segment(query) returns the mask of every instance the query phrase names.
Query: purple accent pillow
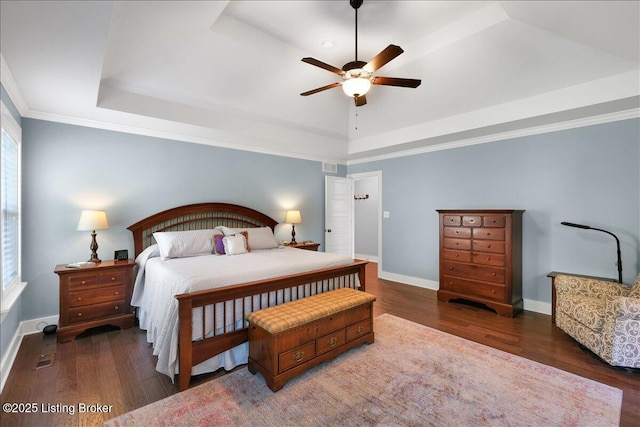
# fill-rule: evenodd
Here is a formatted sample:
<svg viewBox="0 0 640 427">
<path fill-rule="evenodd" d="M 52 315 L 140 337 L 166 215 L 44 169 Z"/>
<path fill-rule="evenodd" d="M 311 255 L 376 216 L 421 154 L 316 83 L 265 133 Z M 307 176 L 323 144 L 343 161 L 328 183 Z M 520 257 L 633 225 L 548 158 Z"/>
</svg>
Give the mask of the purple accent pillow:
<svg viewBox="0 0 640 427">
<path fill-rule="evenodd" d="M 218 255 L 224 255 L 225 253 L 223 239 L 226 236 L 217 234 L 213 236 L 214 242 L 214 253 Z"/>
</svg>

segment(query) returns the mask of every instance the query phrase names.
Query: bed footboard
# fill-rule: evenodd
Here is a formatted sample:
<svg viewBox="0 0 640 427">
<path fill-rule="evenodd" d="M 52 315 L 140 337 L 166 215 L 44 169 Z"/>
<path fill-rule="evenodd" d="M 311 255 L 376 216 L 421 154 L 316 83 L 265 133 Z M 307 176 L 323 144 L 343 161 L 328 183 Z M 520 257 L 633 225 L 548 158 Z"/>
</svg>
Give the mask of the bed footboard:
<svg viewBox="0 0 640 427">
<path fill-rule="evenodd" d="M 285 276 L 209 290 L 177 295 L 179 307 L 179 388 L 181 392 L 188 388 L 193 366 L 247 341 L 248 331 L 245 316 L 253 311 L 336 289 L 347 287 L 365 290 L 365 267 L 368 261 L 356 261 L 346 266 L 327 268 L 299 274 Z M 201 311 L 202 335 L 195 337 L 192 321 L 195 309 Z M 217 327 L 216 319 L 222 319 L 222 327 Z M 207 333 L 207 316 L 212 326 Z"/>
</svg>

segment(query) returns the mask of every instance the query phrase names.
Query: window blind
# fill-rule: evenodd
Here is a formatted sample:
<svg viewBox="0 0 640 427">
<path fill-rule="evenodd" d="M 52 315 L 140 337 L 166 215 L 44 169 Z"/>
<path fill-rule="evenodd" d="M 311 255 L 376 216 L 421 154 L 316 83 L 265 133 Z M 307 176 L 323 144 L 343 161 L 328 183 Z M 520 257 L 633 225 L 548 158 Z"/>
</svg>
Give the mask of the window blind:
<svg viewBox="0 0 640 427">
<path fill-rule="evenodd" d="M 6 288 L 18 275 L 19 259 L 19 187 L 18 164 L 19 160 L 18 151 L 18 145 L 3 129 L 1 141 L 1 173 L 0 177 L 1 193 L 2 253 L 2 289 Z"/>
</svg>

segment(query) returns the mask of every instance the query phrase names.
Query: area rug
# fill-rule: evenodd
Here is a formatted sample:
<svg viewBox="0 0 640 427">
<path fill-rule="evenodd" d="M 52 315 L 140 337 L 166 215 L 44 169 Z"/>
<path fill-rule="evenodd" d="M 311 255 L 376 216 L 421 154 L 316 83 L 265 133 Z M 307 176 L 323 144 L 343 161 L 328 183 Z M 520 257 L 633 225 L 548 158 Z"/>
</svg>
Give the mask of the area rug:
<svg viewBox="0 0 640 427">
<path fill-rule="evenodd" d="M 374 318 L 375 343 L 353 349 L 330 362 L 326 362 L 287 382 L 283 389 L 275 393 L 268 389 L 261 374 L 253 375 L 242 369 L 107 421 L 106 426 L 421 426 L 429 425 L 440 426 L 613 426 L 619 424 L 622 395 L 621 390 L 451 335 L 387 314 Z"/>
</svg>

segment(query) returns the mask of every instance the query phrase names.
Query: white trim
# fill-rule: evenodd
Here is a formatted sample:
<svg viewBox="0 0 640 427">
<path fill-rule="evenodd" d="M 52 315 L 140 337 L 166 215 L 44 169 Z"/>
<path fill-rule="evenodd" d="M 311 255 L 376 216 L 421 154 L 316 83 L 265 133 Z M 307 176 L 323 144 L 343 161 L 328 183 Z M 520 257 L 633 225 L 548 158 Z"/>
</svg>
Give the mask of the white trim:
<svg viewBox="0 0 640 427">
<path fill-rule="evenodd" d="M 0 387 L 0 393 L 4 388 L 4 387 L 14 363 L 24 336 L 42 332 L 42 328 L 39 327 L 40 325 L 57 324 L 60 316 L 50 316 L 47 317 L 25 321 L 21 322 L 14 335 L 7 351 L 0 363 L 1 380 Z"/>
<path fill-rule="evenodd" d="M 429 146 L 361 158 L 347 161 L 347 166 L 365 163 L 438 151 L 457 148 L 515 138 L 571 129 L 588 126 L 607 123 L 635 118 L 640 118 L 640 109 L 634 109 L 625 111 L 612 113 L 551 124 L 525 128 L 507 132 L 492 134 L 480 137 L 465 139 Z"/>
<path fill-rule="evenodd" d="M 376 177 L 378 178 L 378 210 L 377 214 L 378 220 L 377 222 L 378 234 L 377 248 L 378 256 L 374 259 L 378 266 L 378 272 L 379 277 L 382 272 L 382 170 L 377 171 L 374 171 L 359 173 L 348 174 L 347 177 L 356 180 L 365 178 Z M 373 257 L 367 256 L 366 260 L 374 261 Z M 355 237 L 355 230 L 354 232 L 354 239 Z"/>
<path fill-rule="evenodd" d="M 523 299 L 524 308 L 525 310 L 539 313 L 544 314 L 551 315 L 552 307 L 551 303 L 544 302 L 533 300 L 527 299 Z"/>
<path fill-rule="evenodd" d="M 23 117 L 29 111 L 29 107 L 21 93 L 9 68 L 1 52 L 0 53 L 0 78 L 1 82 L 19 113 Z"/>
<path fill-rule="evenodd" d="M 382 270 L 379 274 L 379 278 L 386 280 L 392 281 L 428 289 L 435 290 L 439 290 L 439 282 L 425 279 L 388 272 Z"/>
<path fill-rule="evenodd" d="M 26 287 L 28 282 L 19 282 L 9 285 L 2 293 L 2 300 L 0 306 L 0 324 L 3 322 L 7 315 L 13 307 Z"/>
<path fill-rule="evenodd" d="M 0 392 L 2 392 L 14 362 L 23 339 L 23 334 L 20 333 L 20 327 L 15 333 L 8 348 L 6 353 L 2 359 L 0 363 L 0 370 L 1 374 L 0 385 Z"/>
<path fill-rule="evenodd" d="M 198 136 L 175 132 L 102 121 L 52 113 L 30 110 L 24 117 L 40 120 L 79 126 L 125 133 L 186 142 L 231 149 L 298 159 L 345 165 L 344 159 L 340 159 L 311 155 L 244 144 L 233 142 L 224 141 L 217 138 Z"/>
<path fill-rule="evenodd" d="M 379 264 L 379 258 L 376 256 L 368 255 L 364 254 L 360 254 L 356 253 L 355 256 L 355 258 L 360 260 L 364 260 L 377 263 Z"/>
</svg>

